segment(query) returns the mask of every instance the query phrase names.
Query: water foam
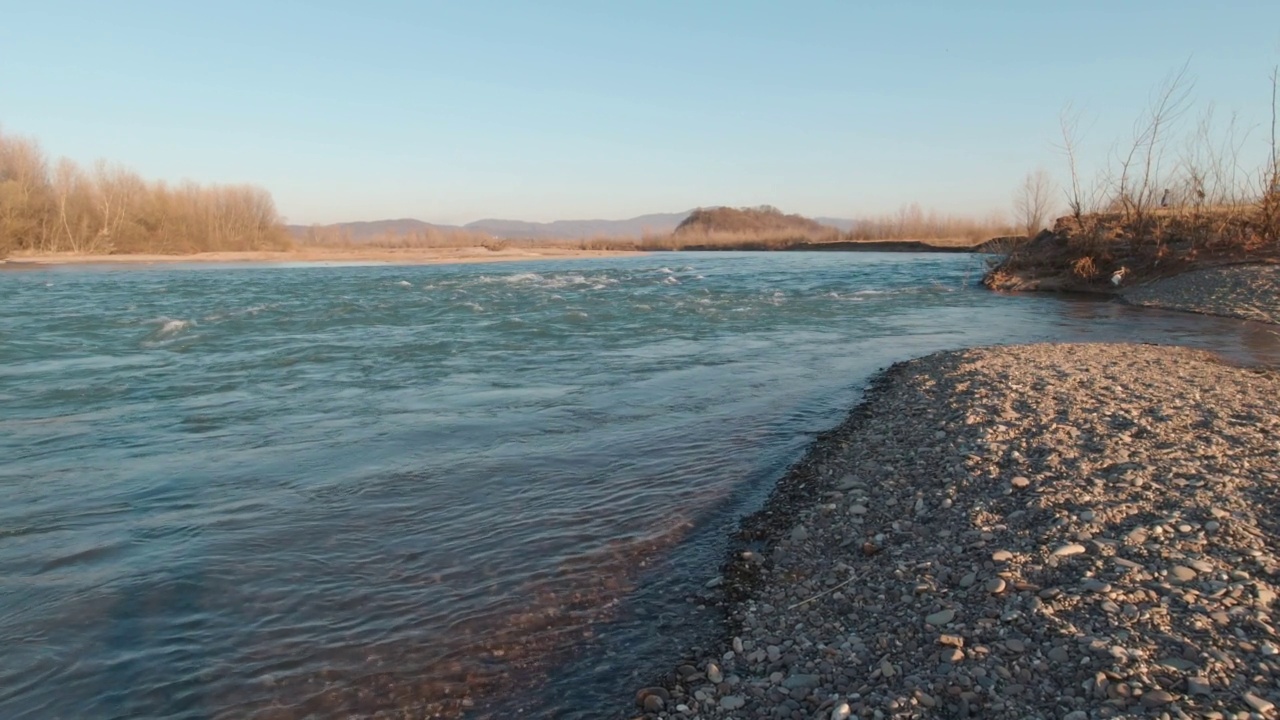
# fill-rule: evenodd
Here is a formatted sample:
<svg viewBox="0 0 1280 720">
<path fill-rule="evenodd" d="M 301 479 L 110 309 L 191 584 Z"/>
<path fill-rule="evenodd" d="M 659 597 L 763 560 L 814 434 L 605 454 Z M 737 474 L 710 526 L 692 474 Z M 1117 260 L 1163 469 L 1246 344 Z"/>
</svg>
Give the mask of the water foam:
<svg viewBox="0 0 1280 720">
<path fill-rule="evenodd" d="M 535 282 L 543 280 L 542 276 L 536 273 L 520 273 L 501 277 L 500 280 L 504 282 L 511 283 Z"/>
<path fill-rule="evenodd" d="M 166 338 L 171 337 L 195 325 L 194 321 L 180 319 L 170 318 L 166 316 L 162 316 L 151 321 L 151 323 L 159 325 L 158 329 L 151 334 L 156 338 Z"/>
</svg>

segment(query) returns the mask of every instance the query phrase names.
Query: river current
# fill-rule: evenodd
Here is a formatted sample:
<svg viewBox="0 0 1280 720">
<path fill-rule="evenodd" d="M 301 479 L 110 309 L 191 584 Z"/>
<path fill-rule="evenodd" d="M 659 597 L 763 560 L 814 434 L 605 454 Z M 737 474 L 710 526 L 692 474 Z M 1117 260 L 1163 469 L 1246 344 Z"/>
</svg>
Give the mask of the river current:
<svg viewBox="0 0 1280 720">
<path fill-rule="evenodd" d="M 760 506 L 774 482 L 816 434 L 840 422 L 874 372 L 899 359 L 970 345 L 1052 340 L 1137 341 L 1197 345 L 1246 363 L 1277 357 L 1276 333 L 1250 323 L 1125 307 L 1114 303 L 995 295 L 976 286 L 984 261 L 970 255 L 847 253 L 675 253 L 520 264 L 68 267 L 0 273 L 0 718 L 238 718 L 495 716 L 595 718 L 624 714 L 633 691 L 673 665 L 688 642 L 715 635 L 718 616 L 698 602 L 738 518 Z"/>
</svg>

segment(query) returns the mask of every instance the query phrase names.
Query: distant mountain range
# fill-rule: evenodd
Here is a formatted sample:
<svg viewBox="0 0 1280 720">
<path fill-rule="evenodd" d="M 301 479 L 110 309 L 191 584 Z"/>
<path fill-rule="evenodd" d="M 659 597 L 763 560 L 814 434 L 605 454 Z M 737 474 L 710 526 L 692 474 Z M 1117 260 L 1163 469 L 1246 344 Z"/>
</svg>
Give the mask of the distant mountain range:
<svg viewBox="0 0 1280 720">
<path fill-rule="evenodd" d="M 655 235 L 665 235 L 671 233 L 692 211 L 676 213 L 649 214 L 623 220 L 563 220 L 544 223 L 496 219 L 485 219 L 466 224 L 466 229 L 489 233 L 497 237 L 508 238 L 532 239 L 610 237 L 639 237 L 646 234 Z"/>
<path fill-rule="evenodd" d="M 684 212 L 649 214 L 622 220 L 562 220 L 544 223 L 501 219 L 482 219 L 462 226 L 434 224 L 414 219 L 397 219 L 338 223 L 316 227 L 327 234 L 341 234 L 353 241 L 369 240 L 384 235 L 404 235 L 431 230 L 448 231 L 465 230 L 508 239 L 567 239 L 617 237 L 639 238 L 644 235 L 664 235 L 672 233 L 694 210 Z M 854 227 L 855 221 L 837 218 L 814 218 L 818 223 L 846 231 Z M 307 238 L 314 226 L 288 225 L 288 229 L 296 238 Z"/>
</svg>

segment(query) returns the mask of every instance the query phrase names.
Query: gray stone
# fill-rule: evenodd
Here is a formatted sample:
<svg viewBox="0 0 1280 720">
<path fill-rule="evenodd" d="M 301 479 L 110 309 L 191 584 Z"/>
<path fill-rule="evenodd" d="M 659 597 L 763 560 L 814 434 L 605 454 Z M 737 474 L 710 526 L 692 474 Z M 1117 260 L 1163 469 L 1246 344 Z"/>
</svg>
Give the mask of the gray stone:
<svg viewBox="0 0 1280 720">
<path fill-rule="evenodd" d="M 1194 695 L 1211 695 L 1212 690 L 1209 682 L 1206 678 L 1198 676 L 1194 676 L 1187 679 L 1187 692 Z"/>
<path fill-rule="evenodd" d="M 727 710 L 736 710 L 742 708 L 745 704 L 745 700 L 743 697 L 735 695 L 731 695 L 721 698 L 720 703 L 719 702 L 721 708 Z"/>
<path fill-rule="evenodd" d="M 811 689 L 818 686 L 821 681 L 821 676 L 814 674 L 793 674 L 785 679 L 782 684 L 785 687 L 792 690 L 801 689 Z"/>
<path fill-rule="evenodd" d="M 1006 587 L 1005 581 L 1002 578 L 996 577 L 987 580 L 984 586 L 987 592 L 994 594 L 998 594 L 1004 591 Z"/>
<path fill-rule="evenodd" d="M 945 609 L 926 616 L 925 621 L 929 624 L 937 626 L 944 625 L 950 622 L 955 618 L 956 614 L 953 609 Z"/>
</svg>

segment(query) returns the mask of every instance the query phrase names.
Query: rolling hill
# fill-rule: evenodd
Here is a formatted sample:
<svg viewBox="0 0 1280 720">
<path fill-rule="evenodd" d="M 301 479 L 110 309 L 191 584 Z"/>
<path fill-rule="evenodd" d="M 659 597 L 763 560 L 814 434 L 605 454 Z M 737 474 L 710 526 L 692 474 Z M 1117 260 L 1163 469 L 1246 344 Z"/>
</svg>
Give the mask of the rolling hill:
<svg viewBox="0 0 1280 720">
<path fill-rule="evenodd" d="M 724 208 L 701 208 L 693 211 L 648 214 L 621 220 L 592 219 L 540 222 L 500 219 L 483 219 L 461 226 L 431 223 L 411 218 L 348 222 L 317 226 L 291 225 L 286 227 L 294 238 L 305 240 L 318 230 L 328 237 L 343 237 L 353 242 L 359 242 L 389 235 L 408 235 L 429 230 L 474 232 L 507 239 L 531 239 L 635 238 L 672 233 L 694 215 L 730 211 L 736 213 L 741 211 Z M 818 225 L 846 230 L 854 225 L 854 221 L 835 218 L 820 218 L 812 220 L 798 216 L 784 216 L 803 220 L 805 227 L 812 229 Z"/>
</svg>

